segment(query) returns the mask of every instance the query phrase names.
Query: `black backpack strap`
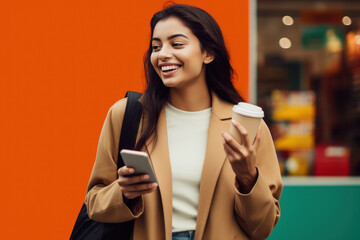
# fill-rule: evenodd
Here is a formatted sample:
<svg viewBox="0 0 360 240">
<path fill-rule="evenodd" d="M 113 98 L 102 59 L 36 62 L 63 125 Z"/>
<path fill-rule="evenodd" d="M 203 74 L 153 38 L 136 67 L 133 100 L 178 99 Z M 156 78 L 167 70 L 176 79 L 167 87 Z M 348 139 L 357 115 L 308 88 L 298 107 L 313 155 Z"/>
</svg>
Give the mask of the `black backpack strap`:
<svg viewBox="0 0 360 240">
<path fill-rule="evenodd" d="M 83 204 L 72 231 L 70 238 L 70 240 L 95 240 L 104 239 L 108 240 L 123 239 L 125 240 L 132 239 L 134 220 L 120 223 L 104 223 L 91 220 L 88 216 L 86 206 L 87 205 Z M 125 165 L 124 164 L 120 154 L 120 150 L 125 149 L 133 149 L 135 145 L 138 130 L 142 112 L 142 104 L 138 101 L 142 94 L 134 92 L 127 92 L 126 97 L 128 97 L 119 142 L 119 152 L 117 166 L 119 168 Z"/>
<path fill-rule="evenodd" d="M 139 125 L 142 113 L 142 105 L 139 101 L 139 99 L 142 95 L 141 93 L 128 91 L 125 96 L 127 98 L 127 102 L 123 120 L 119 143 L 118 159 L 117 164 L 118 169 L 124 166 L 124 162 L 119 152 L 123 149 L 133 149 L 135 146 Z"/>
</svg>

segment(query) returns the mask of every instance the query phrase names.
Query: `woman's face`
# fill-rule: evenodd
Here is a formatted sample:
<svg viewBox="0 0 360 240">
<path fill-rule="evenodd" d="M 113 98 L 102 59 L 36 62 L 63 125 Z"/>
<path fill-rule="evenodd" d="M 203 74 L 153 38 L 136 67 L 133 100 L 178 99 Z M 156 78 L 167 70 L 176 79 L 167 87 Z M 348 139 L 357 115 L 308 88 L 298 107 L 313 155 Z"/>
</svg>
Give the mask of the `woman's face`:
<svg viewBox="0 0 360 240">
<path fill-rule="evenodd" d="M 154 68 L 165 86 L 175 88 L 185 88 L 201 81 L 205 81 L 205 64 L 209 63 L 210 56 L 208 58 L 206 51 L 202 51 L 200 43 L 197 38 L 188 27 L 186 27 L 180 19 L 176 17 L 170 17 L 160 21 L 156 24 L 153 32 L 151 62 Z"/>
</svg>

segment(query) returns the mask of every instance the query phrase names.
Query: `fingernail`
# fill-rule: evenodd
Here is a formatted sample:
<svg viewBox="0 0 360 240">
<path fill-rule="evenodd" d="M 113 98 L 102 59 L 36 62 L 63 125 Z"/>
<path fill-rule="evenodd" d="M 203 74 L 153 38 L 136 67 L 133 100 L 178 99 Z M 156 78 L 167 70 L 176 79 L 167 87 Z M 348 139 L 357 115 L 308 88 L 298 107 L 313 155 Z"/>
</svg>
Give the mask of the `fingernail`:
<svg viewBox="0 0 360 240">
<path fill-rule="evenodd" d="M 227 132 L 223 131 L 222 130 L 221 134 L 224 138 L 228 136 Z"/>
<path fill-rule="evenodd" d="M 128 170 L 130 174 L 134 173 L 134 169 L 131 168 Z"/>
<path fill-rule="evenodd" d="M 230 136 L 227 132 L 223 132 L 223 135 L 226 140 L 227 140 L 231 137 Z"/>
</svg>

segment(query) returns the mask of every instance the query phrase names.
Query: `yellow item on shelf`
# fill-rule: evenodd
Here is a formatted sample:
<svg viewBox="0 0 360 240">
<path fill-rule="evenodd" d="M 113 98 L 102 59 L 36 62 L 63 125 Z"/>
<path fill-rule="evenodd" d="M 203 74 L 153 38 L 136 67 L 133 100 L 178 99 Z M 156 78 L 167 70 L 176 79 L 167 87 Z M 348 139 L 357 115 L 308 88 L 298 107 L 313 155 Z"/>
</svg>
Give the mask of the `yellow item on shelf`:
<svg viewBox="0 0 360 240">
<path fill-rule="evenodd" d="M 290 121 L 304 121 L 313 120 L 315 117 L 315 106 L 311 105 L 295 106 L 288 106 L 290 105 L 281 108 L 275 109 L 274 108 L 273 116 L 273 120 L 277 121 L 281 121 L 285 120 Z"/>
<path fill-rule="evenodd" d="M 290 176 L 305 176 L 309 174 L 309 169 L 310 171 L 309 164 L 309 163 L 307 159 L 301 156 L 296 155 L 292 155 L 294 156 L 289 157 L 286 162 L 285 164 L 287 171 Z"/>
<path fill-rule="evenodd" d="M 276 150 L 288 151 L 297 150 L 309 150 L 314 148 L 314 136 L 312 135 L 287 135 L 277 139 L 274 141 Z"/>
</svg>

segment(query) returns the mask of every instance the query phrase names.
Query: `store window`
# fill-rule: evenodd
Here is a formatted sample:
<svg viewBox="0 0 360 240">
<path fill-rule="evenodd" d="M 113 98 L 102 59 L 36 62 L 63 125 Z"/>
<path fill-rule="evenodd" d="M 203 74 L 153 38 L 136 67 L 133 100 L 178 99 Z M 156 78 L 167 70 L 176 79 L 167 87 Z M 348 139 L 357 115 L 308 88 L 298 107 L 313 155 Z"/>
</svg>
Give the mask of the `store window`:
<svg viewBox="0 0 360 240">
<path fill-rule="evenodd" d="M 360 19 L 360 0 L 330 0 L 326 1 L 306 0 L 299 1 L 293 0 L 257 0 L 257 7 L 257 103 L 266 110 L 267 114 L 265 120 L 268 124 L 273 135 L 283 175 L 296 176 L 312 175 L 319 176 L 335 176 L 360 175 Z"/>
</svg>

